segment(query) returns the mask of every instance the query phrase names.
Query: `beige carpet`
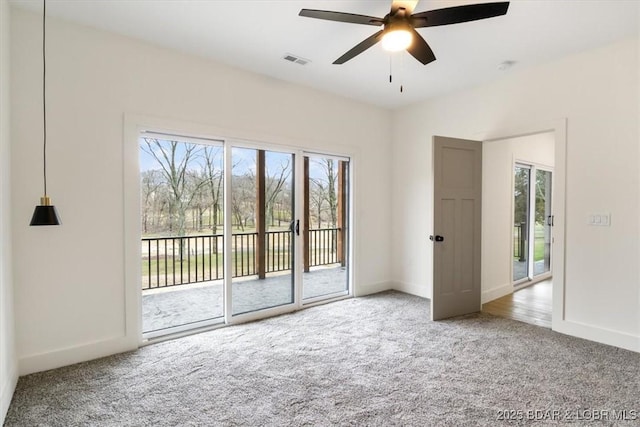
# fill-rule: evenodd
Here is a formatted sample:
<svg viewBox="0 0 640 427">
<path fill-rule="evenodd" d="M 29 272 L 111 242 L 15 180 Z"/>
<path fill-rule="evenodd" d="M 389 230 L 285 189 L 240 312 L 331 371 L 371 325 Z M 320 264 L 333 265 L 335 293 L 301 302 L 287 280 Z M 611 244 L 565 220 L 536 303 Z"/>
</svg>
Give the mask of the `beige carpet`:
<svg viewBox="0 0 640 427">
<path fill-rule="evenodd" d="M 640 354 L 561 335 L 540 327 L 481 314 L 440 322 L 429 322 L 429 301 L 393 291 L 372 296 L 346 300 L 250 324 L 235 326 L 143 348 L 137 351 L 21 378 L 6 419 L 6 426 L 319 426 L 331 425 L 382 426 L 420 426 L 523 425 L 539 417 L 537 425 L 560 424 L 583 425 L 639 425 L 640 421 Z M 604 421 L 591 421 L 596 415 L 602 419 L 605 410 L 608 414 Z M 612 421 L 613 417 L 626 417 L 627 421 Z"/>
</svg>

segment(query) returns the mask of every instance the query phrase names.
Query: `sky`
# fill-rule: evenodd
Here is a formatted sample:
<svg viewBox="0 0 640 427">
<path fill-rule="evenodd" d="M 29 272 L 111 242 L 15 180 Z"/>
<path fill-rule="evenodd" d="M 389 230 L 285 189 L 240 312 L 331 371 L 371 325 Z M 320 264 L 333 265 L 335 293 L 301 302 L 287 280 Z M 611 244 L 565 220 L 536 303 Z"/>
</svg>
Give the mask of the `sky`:
<svg viewBox="0 0 640 427">
<path fill-rule="evenodd" d="M 232 154 L 233 174 L 242 175 L 249 172 L 255 172 L 256 162 L 256 149 L 233 147 Z M 286 165 L 288 159 L 291 166 L 291 154 L 270 151 L 267 151 L 265 160 L 268 171 L 270 175 L 279 175 L 282 165 Z M 158 162 L 151 154 L 147 153 L 148 149 L 144 136 L 139 138 L 140 149 L 140 172 L 156 169 L 160 169 Z M 310 169 L 309 173 L 311 178 L 322 179 L 325 175 L 325 170 L 314 160 L 322 158 L 318 156 L 312 156 L 310 163 Z M 215 149 L 217 165 L 222 170 L 223 162 L 223 145 L 209 145 Z M 200 169 L 203 163 L 203 159 L 195 159 L 189 163 L 193 166 L 188 169 Z M 185 149 L 186 145 L 179 144 L 177 150 L 177 159 L 182 159 L 186 151 Z M 164 146 L 168 146 L 169 140 L 157 140 Z"/>
</svg>

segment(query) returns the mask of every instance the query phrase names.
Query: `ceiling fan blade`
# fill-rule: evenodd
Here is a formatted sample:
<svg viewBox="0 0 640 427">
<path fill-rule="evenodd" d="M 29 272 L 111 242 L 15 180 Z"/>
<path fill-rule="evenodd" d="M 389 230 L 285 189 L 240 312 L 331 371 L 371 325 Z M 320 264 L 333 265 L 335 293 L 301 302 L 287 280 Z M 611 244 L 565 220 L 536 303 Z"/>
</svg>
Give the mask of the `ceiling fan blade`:
<svg viewBox="0 0 640 427">
<path fill-rule="evenodd" d="M 380 30 L 357 45 L 348 51 L 339 58 L 332 63 L 335 64 L 342 64 L 353 58 L 371 47 L 380 41 L 385 30 Z"/>
<path fill-rule="evenodd" d="M 436 60 L 436 58 L 431 48 L 420 34 L 414 29 L 412 29 L 413 39 L 412 44 L 406 49 L 410 54 L 424 65 L 425 65 Z"/>
<path fill-rule="evenodd" d="M 460 23 L 489 18 L 504 15 L 507 13 L 510 2 L 494 2 L 492 3 L 486 3 L 458 6 L 440 9 L 417 13 L 411 16 L 411 22 L 415 28 L 431 27 L 452 24 Z"/>
<path fill-rule="evenodd" d="M 321 10 L 303 9 L 299 12 L 299 16 L 307 17 L 326 20 L 340 22 L 370 25 L 379 26 L 384 23 L 383 19 L 375 17 L 362 15 L 339 12 Z"/>
<path fill-rule="evenodd" d="M 404 8 L 407 16 L 412 14 L 419 0 L 395 0 L 392 2 L 390 14 L 393 17 L 400 8 Z"/>
</svg>

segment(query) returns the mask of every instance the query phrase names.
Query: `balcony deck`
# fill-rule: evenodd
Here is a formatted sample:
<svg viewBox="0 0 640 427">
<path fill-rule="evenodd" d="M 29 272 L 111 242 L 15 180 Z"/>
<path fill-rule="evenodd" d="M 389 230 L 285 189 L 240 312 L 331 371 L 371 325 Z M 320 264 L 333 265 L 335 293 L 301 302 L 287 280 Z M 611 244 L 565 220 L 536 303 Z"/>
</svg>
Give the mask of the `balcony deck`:
<svg viewBox="0 0 640 427">
<path fill-rule="evenodd" d="M 223 280 L 212 281 L 157 289 L 142 290 L 143 332 L 155 331 L 223 316 Z M 272 274 L 262 281 L 253 276 L 237 279 L 232 283 L 233 297 L 233 314 L 243 313 L 286 304 L 292 302 L 291 274 Z M 336 293 L 347 289 L 347 268 L 334 266 L 317 268 L 303 274 L 303 299 Z"/>
</svg>

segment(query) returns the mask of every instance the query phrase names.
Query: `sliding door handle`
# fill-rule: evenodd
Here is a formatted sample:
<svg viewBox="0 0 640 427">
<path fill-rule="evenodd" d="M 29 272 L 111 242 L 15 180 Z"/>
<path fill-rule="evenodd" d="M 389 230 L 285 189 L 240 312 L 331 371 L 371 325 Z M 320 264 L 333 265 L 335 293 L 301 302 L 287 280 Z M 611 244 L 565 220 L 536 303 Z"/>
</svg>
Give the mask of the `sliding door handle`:
<svg viewBox="0 0 640 427">
<path fill-rule="evenodd" d="M 294 233 L 299 236 L 299 220 L 292 220 L 290 223 L 290 230 L 293 234 Z"/>
<path fill-rule="evenodd" d="M 436 236 L 430 235 L 429 237 L 431 241 L 440 242 L 444 241 L 444 237 L 440 235 L 434 235 Z"/>
</svg>

